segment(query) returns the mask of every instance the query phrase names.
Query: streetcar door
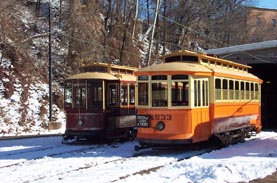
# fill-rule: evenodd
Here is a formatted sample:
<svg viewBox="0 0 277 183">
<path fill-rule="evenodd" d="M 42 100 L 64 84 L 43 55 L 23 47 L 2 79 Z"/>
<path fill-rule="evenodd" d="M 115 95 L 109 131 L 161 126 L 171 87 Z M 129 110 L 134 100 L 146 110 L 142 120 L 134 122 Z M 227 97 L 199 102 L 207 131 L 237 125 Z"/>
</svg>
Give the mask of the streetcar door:
<svg viewBox="0 0 277 183">
<path fill-rule="evenodd" d="M 193 83 L 194 87 L 193 86 L 194 90 L 193 99 L 194 97 L 193 104 L 193 112 L 192 112 L 194 116 L 193 123 L 195 131 L 194 132 L 194 137 L 197 139 L 205 140 L 209 137 L 211 132 L 210 127 L 210 118 L 209 97 L 209 83 L 208 78 L 195 78 Z"/>
</svg>

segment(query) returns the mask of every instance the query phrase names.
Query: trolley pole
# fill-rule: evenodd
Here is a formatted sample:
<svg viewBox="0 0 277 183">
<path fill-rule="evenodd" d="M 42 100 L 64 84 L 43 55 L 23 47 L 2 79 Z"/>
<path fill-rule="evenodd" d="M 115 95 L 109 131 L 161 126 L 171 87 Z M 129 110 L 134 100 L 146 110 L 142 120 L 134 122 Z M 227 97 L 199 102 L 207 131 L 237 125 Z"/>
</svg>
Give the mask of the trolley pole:
<svg viewBox="0 0 277 183">
<path fill-rule="evenodd" d="M 48 56 L 49 62 L 48 66 L 49 82 L 49 123 L 53 122 L 52 121 L 52 67 L 51 50 L 51 6 L 50 1 L 48 2 L 49 4 L 48 21 L 49 25 L 49 51 Z"/>
</svg>

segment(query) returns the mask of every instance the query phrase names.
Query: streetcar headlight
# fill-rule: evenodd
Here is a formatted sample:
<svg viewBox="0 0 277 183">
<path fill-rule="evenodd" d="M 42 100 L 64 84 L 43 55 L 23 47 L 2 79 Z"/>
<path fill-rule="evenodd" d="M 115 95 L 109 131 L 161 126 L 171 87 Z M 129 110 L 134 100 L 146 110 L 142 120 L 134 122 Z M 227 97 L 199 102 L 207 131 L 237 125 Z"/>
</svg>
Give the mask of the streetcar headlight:
<svg viewBox="0 0 277 183">
<path fill-rule="evenodd" d="M 85 125 L 84 124 L 84 123 L 80 118 L 78 121 L 78 125 L 81 126 Z"/>
<path fill-rule="evenodd" d="M 160 121 L 156 124 L 156 129 L 161 131 L 164 130 L 165 126 L 164 122 Z"/>
</svg>

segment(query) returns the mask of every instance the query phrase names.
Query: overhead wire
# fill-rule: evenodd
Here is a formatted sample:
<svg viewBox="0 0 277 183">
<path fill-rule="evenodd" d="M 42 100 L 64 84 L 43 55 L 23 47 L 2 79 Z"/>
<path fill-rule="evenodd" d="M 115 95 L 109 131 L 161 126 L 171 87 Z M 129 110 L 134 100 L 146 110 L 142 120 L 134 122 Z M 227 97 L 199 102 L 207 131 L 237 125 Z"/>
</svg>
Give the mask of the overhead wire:
<svg viewBox="0 0 277 183">
<path fill-rule="evenodd" d="M 210 36 L 207 36 L 206 34 L 196 30 L 188 26 L 182 24 L 174 20 L 164 16 L 159 13 L 158 16 L 167 20 L 170 22 L 171 22 L 179 26 L 186 28 L 191 31 L 197 34 L 205 37 L 206 38 L 212 39 L 214 41 L 222 44 L 226 44 L 224 43 L 223 42 L 216 39 Z M 147 8 L 149 9 L 142 7 L 142 9 L 148 11 L 152 11 L 154 12 L 155 10 L 151 8 Z M 131 0 L 129 1 L 132 2 L 134 5 L 135 3 L 135 2 Z"/>
<path fill-rule="evenodd" d="M 119 49 L 107 46 L 104 46 L 98 43 L 96 43 L 83 39 L 67 35 L 65 33 L 59 32 L 59 34 L 65 37 L 71 38 L 75 40 L 89 44 L 96 46 L 100 46 L 100 49 L 107 49 L 111 50 L 122 51 L 123 53 L 130 54 L 136 56 L 142 56 L 139 54 L 128 51 L 124 51 L 123 49 L 123 51 Z M 181 46 L 176 44 L 175 44 L 171 42 L 165 41 L 160 41 L 162 40 L 158 41 L 161 42 L 172 45 L 179 47 Z M 116 40 L 114 40 L 121 43 L 122 45 L 122 41 Z M 129 33 L 127 32 L 127 34 L 131 34 Z M 155 58 L 157 57 L 153 57 L 151 58 Z M 179 24 L 179 25 L 183 26 L 180 24 Z M 170 18 L 169 20 L 171 20 Z M 176 23 L 175 21 L 174 23 Z"/>
<path fill-rule="evenodd" d="M 61 35 L 65 37 L 71 38 L 85 43 L 102 47 L 99 49 L 107 49 L 112 50 L 121 51 L 126 54 L 129 54 L 135 56 L 141 56 L 141 54 L 134 53 L 132 52 L 119 49 L 107 46 L 104 46 L 98 43 L 94 43 L 90 41 L 75 37 L 71 36 L 65 34 L 60 32 Z M 158 16 L 167 20 L 168 21 L 173 23 L 177 25 L 185 28 L 199 35 L 204 36 L 204 37 L 212 40 L 218 43 L 224 44 L 226 44 L 221 41 L 214 38 L 194 29 L 189 27 L 190 26 L 183 25 L 180 23 L 176 21 L 164 16 L 160 14 L 158 14 Z M 163 41 L 159 40 L 159 42 L 161 42 L 179 47 L 181 46 L 174 43 L 166 41 Z M 244 53 L 246 53 L 250 56 L 256 59 L 258 59 L 264 62 L 269 62 L 253 55 L 247 52 Z M 147 9 L 143 7 L 141 8 L 147 11 L 154 11 L 154 10 L 150 8 Z M 134 1 L 130 0 L 131 3 L 136 4 Z M 122 45 L 122 41 L 116 40 L 114 40 L 121 43 Z M 128 31 L 127 34 L 130 34 Z M 156 58 L 155 56 L 154 58 Z"/>
<path fill-rule="evenodd" d="M 229 46 L 231 46 L 227 44 L 222 42 L 222 41 L 215 39 L 214 37 L 208 36 L 206 34 L 191 28 L 191 27 L 183 25 L 176 21 L 164 16 L 160 14 L 158 16 L 163 18 L 169 21 L 174 23 L 175 24 L 180 26 L 186 28 L 191 31 L 206 38 L 210 39 L 218 43 L 225 44 L 223 45 Z M 243 53 L 244 53 L 248 55 L 253 58 L 265 63 L 271 63 L 271 62 L 260 58 L 254 55 L 249 53 L 250 52 L 242 51 L 240 52 Z M 149 8 L 147 11 L 154 11 L 154 10 Z M 131 0 L 129 1 L 134 3 L 136 3 Z M 224 58 L 228 56 L 226 56 L 221 57 Z M 144 7 L 143 9 L 145 9 Z"/>
</svg>

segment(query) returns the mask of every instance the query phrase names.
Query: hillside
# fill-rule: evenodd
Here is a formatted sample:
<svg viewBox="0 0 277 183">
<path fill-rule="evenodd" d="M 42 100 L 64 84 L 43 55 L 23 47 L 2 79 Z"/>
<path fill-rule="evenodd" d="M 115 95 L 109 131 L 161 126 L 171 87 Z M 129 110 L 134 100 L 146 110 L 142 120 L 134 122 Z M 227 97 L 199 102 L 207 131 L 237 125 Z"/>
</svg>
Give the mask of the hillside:
<svg viewBox="0 0 277 183">
<path fill-rule="evenodd" d="M 1 24 L 0 45 L 0 75 L 1 79 L 0 84 L 0 136 L 7 135 L 35 134 L 48 133 L 49 121 L 48 112 L 49 108 L 48 65 L 48 22 L 46 17 L 37 17 L 35 7 L 31 1 L 11 1 L 1 1 L 0 26 Z M 52 121 L 64 124 L 65 119 L 63 110 L 62 101 L 63 90 L 62 89 L 62 82 L 64 73 L 60 73 L 65 69 L 63 66 L 63 58 L 66 52 L 66 47 L 63 47 L 58 38 L 54 37 L 52 41 L 53 45 L 53 55 L 52 57 L 55 62 L 53 68 L 54 79 L 53 80 L 53 117 Z M 53 6 L 52 11 L 56 11 L 57 2 L 54 1 L 50 4 Z M 52 30 L 54 33 L 61 30 L 55 25 Z M 55 24 L 55 18 L 53 18 L 53 24 Z"/>
</svg>

